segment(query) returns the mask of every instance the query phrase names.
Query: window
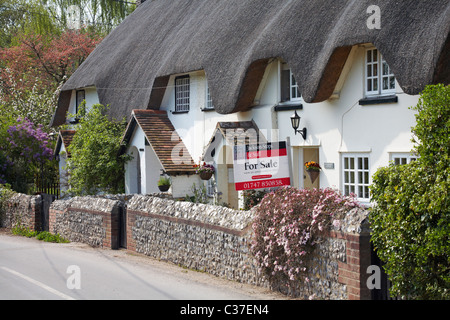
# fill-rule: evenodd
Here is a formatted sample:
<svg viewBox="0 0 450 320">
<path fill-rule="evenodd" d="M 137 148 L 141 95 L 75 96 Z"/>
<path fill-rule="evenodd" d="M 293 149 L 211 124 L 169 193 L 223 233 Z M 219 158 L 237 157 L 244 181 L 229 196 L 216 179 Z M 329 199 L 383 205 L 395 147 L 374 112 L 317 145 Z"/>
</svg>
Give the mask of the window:
<svg viewBox="0 0 450 320">
<path fill-rule="evenodd" d="M 297 83 L 291 70 L 289 70 L 290 74 L 290 100 L 299 100 L 301 97 L 301 95 L 298 88 Z"/>
<path fill-rule="evenodd" d="M 189 111 L 190 103 L 190 80 L 189 76 L 181 76 L 175 78 L 175 112 L 187 112 Z"/>
<path fill-rule="evenodd" d="M 408 164 L 413 161 L 417 160 L 417 156 L 407 153 L 394 153 L 396 154 L 392 154 L 391 157 L 392 162 L 396 165 L 401 165 Z"/>
<path fill-rule="evenodd" d="M 368 49 L 366 52 L 366 72 L 365 77 L 366 83 L 365 85 L 366 95 L 380 95 L 391 94 L 395 93 L 396 86 L 395 82 L 395 77 L 386 61 L 381 55 L 377 49 Z"/>
<path fill-rule="evenodd" d="M 343 155 L 343 180 L 344 194 L 348 195 L 352 193 L 356 194 L 359 199 L 364 200 L 369 200 L 370 196 L 369 191 L 369 186 L 370 182 L 369 179 L 370 175 L 369 170 L 369 157 L 362 155 Z"/>
<path fill-rule="evenodd" d="M 292 72 L 288 67 L 287 64 L 283 64 L 281 68 L 280 90 L 281 96 L 281 102 L 294 101 L 301 101 L 301 94 L 298 88 L 297 82 Z"/>
<path fill-rule="evenodd" d="M 212 101 L 208 84 L 208 82 L 206 82 L 206 96 L 205 109 L 209 110 L 214 109 L 214 107 Z"/>
<path fill-rule="evenodd" d="M 79 108 L 82 103 L 85 99 L 85 90 L 77 90 L 76 93 L 75 113 L 77 114 L 80 111 Z"/>
</svg>

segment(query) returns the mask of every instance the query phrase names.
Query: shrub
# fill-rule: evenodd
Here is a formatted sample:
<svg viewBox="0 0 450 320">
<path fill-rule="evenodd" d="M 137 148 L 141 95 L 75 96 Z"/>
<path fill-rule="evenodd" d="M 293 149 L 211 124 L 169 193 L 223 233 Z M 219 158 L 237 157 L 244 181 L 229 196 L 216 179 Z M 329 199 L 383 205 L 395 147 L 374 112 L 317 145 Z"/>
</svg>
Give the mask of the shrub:
<svg viewBox="0 0 450 320">
<path fill-rule="evenodd" d="M 255 219 L 253 224 L 254 236 L 251 247 L 252 252 L 256 258 L 261 270 L 269 281 L 281 278 L 284 282 L 308 280 L 305 275 L 307 261 L 319 236 L 325 232 L 331 223 L 340 219 L 351 209 L 358 206 L 354 196 L 343 196 L 337 191 L 330 189 L 300 189 L 285 187 L 269 193 L 264 197 L 255 211 Z"/>
<path fill-rule="evenodd" d="M 14 194 L 14 191 L 12 191 L 10 186 L 6 185 L 0 184 L 0 227 L 2 227 L 2 225 L 5 213 L 7 209 L 8 201 Z"/>
<path fill-rule="evenodd" d="M 63 243 L 68 243 L 69 241 L 58 234 L 53 234 L 47 231 L 31 231 L 30 229 L 23 226 L 19 224 L 19 225 L 15 226 L 11 231 L 14 235 L 18 235 L 23 236 L 30 238 L 35 238 L 42 241 L 46 242 Z"/>
<path fill-rule="evenodd" d="M 124 163 L 130 159 L 128 155 L 118 156 L 119 149 L 121 145 L 122 136 L 126 126 L 125 121 L 119 121 L 111 120 L 105 115 L 104 115 L 106 108 L 100 104 L 92 105 L 92 109 L 87 114 L 82 106 L 76 118 L 80 120 L 71 144 L 68 148 L 71 156 L 67 166 L 70 173 L 69 179 L 70 191 L 77 195 L 89 195 L 96 194 L 100 192 L 115 194 L 124 192 Z"/>
<path fill-rule="evenodd" d="M 244 210 L 249 210 L 253 207 L 259 204 L 260 202 L 268 192 L 265 188 L 261 190 L 247 190 L 243 191 L 244 203 Z"/>
<path fill-rule="evenodd" d="M 372 230 L 372 241 L 380 259 L 385 262 L 385 269 L 392 284 L 391 295 L 402 296 L 412 299 L 450 299 L 450 199 L 449 195 L 450 185 L 450 146 L 449 142 L 450 114 L 450 86 L 437 85 L 427 87 L 421 95 L 418 105 L 414 109 L 418 111 L 416 125 L 413 129 L 415 136 L 417 160 L 407 165 L 383 167 L 374 174 L 371 190 L 374 205 L 369 217 Z"/>
</svg>

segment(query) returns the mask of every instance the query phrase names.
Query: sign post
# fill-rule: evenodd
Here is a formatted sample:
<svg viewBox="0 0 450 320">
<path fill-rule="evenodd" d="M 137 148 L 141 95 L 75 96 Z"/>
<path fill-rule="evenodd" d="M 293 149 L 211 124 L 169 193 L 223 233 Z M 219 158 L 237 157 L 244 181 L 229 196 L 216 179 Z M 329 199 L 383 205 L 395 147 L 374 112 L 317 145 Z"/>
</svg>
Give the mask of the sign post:
<svg viewBox="0 0 450 320">
<path fill-rule="evenodd" d="M 237 191 L 254 189 L 278 187 L 287 185 L 291 185 L 291 176 L 290 159 L 286 141 L 267 143 L 249 145 L 238 145 L 234 147 L 234 174 L 235 188 Z"/>
</svg>

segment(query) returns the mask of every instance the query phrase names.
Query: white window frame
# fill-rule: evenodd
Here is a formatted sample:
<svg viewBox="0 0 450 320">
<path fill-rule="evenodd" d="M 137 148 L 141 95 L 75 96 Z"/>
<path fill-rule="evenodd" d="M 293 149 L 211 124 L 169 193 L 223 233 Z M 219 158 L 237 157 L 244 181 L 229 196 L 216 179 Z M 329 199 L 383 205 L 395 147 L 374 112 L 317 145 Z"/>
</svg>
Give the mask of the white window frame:
<svg viewBox="0 0 450 320">
<path fill-rule="evenodd" d="M 208 86 L 208 81 L 206 81 L 206 89 L 205 106 L 205 110 L 213 110 L 214 108 L 211 97 L 210 93 L 209 84 Z"/>
<path fill-rule="evenodd" d="M 75 95 L 75 114 L 76 114 L 80 111 L 79 108 L 83 102 L 84 101 L 86 100 L 86 91 L 83 89 L 79 89 L 81 90 L 76 90 Z"/>
<path fill-rule="evenodd" d="M 390 95 L 395 94 L 396 90 L 396 79 L 389 66 L 377 48 L 367 48 L 365 55 L 365 67 L 364 71 L 365 91 L 365 96 L 377 96 Z"/>
<path fill-rule="evenodd" d="M 180 76 L 176 77 L 174 81 L 175 83 L 175 112 L 188 112 L 190 108 L 190 79 L 189 75 L 183 75 L 185 76 Z"/>
<path fill-rule="evenodd" d="M 290 101 L 298 101 L 302 99 L 301 93 L 300 92 L 296 81 L 291 69 L 289 69 L 290 75 Z"/>
<path fill-rule="evenodd" d="M 399 152 L 395 152 L 397 153 L 391 153 L 390 158 L 391 158 L 391 162 L 396 165 L 401 165 L 408 164 L 418 159 L 418 157 L 417 155 L 405 152 L 406 153 Z"/>
<path fill-rule="evenodd" d="M 366 153 L 344 153 L 341 158 L 342 160 L 342 189 L 344 194 L 348 195 L 351 193 L 356 194 L 358 200 L 362 202 L 370 202 L 370 194 L 369 187 L 371 182 L 370 169 L 370 156 Z"/>
</svg>

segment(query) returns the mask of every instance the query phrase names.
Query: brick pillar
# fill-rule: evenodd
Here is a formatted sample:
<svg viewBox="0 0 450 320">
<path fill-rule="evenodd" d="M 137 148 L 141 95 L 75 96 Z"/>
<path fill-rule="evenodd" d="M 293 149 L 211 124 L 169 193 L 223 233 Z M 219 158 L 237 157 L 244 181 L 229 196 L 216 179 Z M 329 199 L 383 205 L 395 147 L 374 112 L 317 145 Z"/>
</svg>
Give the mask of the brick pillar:
<svg viewBox="0 0 450 320">
<path fill-rule="evenodd" d="M 127 223 L 126 227 L 127 243 L 127 249 L 132 251 L 136 252 L 136 242 L 133 238 L 132 233 L 132 227 L 134 226 L 135 222 L 136 213 L 134 211 L 128 210 L 127 211 Z"/>
<path fill-rule="evenodd" d="M 367 269 L 371 262 L 370 234 L 355 234 L 332 232 L 333 237 L 346 240 L 346 261 L 338 263 L 339 271 L 339 282 L 347 286 L 347 294 L 349 300 L 371 300 L 371 292 L 366 283 L 369 276 L 367 273 Z"/>
<path fill-rule="evenodd" d="M 119 210 L 120 210 L 119 205 L 115 205 L 110 213 L 104 214 L 104 227 L 106 231 L 106 238 L 104 239 L 103 246 L 113 249 L 119 249 Z"/>
</svg>

